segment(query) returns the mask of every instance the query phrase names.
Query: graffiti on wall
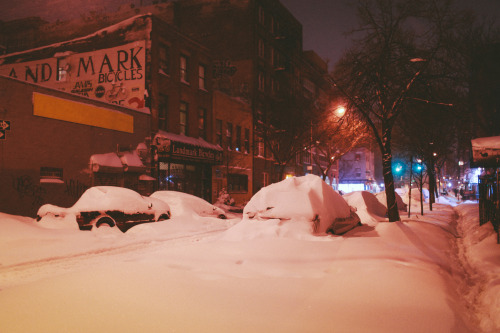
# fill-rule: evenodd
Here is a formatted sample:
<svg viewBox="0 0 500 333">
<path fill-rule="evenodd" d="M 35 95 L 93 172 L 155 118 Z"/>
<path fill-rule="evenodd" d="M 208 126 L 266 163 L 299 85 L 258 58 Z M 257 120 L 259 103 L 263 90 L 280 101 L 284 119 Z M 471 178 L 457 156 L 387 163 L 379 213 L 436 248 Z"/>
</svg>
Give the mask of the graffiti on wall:
<svg viewBox="0 0 500 333">
<path fill-rule="evenodd" d="M 32 206 L 39 206 L 44 203 L 44 199 L 46 191 L 38 182 L 34 182 L 31 176 L 24 175 L 13 179 L 13 187 L 16 191 L 20 199 L 29 198 L 32 202 Z"/>
<path fill-rule="evenodd" d="M 47 202 L 47 190 L 39 183 L 38 179 L 34 181 L 33 177 L 27 175 L 24 175 L 13 178 L 13 188 L 21 200 L 27 199 L 30 200 L 33 207 L 37 207 Z M 73 199 L 73 201 L 79 199 L 84 192 L 89 188 L 89 186 L 77 180 L 71 179 L 65 181 L 65 187 L 64 194 Z"/>
</svg>

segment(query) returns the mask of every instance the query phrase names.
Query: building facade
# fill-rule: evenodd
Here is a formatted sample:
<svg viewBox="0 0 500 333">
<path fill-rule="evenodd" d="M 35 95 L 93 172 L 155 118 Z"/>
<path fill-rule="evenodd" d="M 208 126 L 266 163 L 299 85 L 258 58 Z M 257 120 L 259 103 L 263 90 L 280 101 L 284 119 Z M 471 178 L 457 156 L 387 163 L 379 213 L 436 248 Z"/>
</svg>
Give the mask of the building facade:
<svg viewBox="0 0 500 333">
<path fill-rule="evenodd" d="M 213 201 L 212 185 L 212 166 L 222 163 L 222 149 L 209 141 L 213 141 L 212 78 L 212 62 L 207 49 L 179 32 L 176 28 L 149 14 L 135 16 L 85 36 L 25 51 L 5 55 L 0 58 L 0 74 L 5 76 L 83 96 L 106 103 L 119 105 L 150 114 L 150 130 L 143 137 L 147 176 L 155 179 L 152 190 L 165 189 L 180 190 Z"/>
<path fill-rule="evenodd" d="M 150 130 L 150 113 L 94 100 L 74 94 L 8 77 L 0 76 L 0 122 L 4 124 L 0 141 L 0 211 L 18 215 L 34 216 L 41 205 L 47 203 L 68 207 L 72 205 L 88 187 L 96 185 L 113 185 L 126 186 L 139 191 L 146 190 L 149 184 L 146 167 L 139 155 L 139 150 Z"/>
<path fill-rule="evenodd" d="M 302 26 L 278 0 L 266 1 L 258 0 L 228 1 L 188 0 L 176 2 L 174 20 L 179 29 L 211 48 L 215 61 L 223 75 L 216 88 L 231 96 L 236 96 L 247 100 L 252 110 L 254 129 L 257 124 L 269 122 L 269 114 L 273 111 L 272 106 L 281 100 L 287 100 L 301 90 Z M 262 138 L 258 137 L 254 131 L 253 138 L 253 193 L 273 182 L 279 181 L 273 157 Z"/>
<path fill-rule="evenodd" d="M 223 164 L 214 168 L 214 177 L 216 184 L 214 189 L 218 193 L 225 190 L 235 202 L 237 204 L 242 204 L 250 200 L 253 194 L 252 185 L 253 168 L 252 143 L 253 130 L 252 115 L 250 105 L 242 99 L 230 96 L 220 91 L 214 91 L 215 132 L 216 138 L 215 143 L 223 148 Z"/>
<path fill-rule="evenodd" d="M 141 152 L 147 172 L 143 178 L 149 177 L 152 183 L 149 191 L 167 189 L 184 191 L 214 202 L 222 189 L 226 189 L 239 202 L 245 202 L 262 187 L 280 180 L 276 160 L 268 145 L 255 129 L 261 124 L 278 128 L 280 124 L 271 124 L 271 115 L 276 112 L 276 105 L 296 98 L 307 99 L 319 110 L 328 104 L 332 85 L 328 79 L 328 66 L 315 52 L 302 50 L 302 24 L 277 0 L 229 0 L 221 1 L 199 0 L 185 0 L 160 3 L 150 6 L 123 5 L 116 13 L 98 13 L 75 20 L 49 23 L 33 18 L 3 23 L 6 28 L 0 35 L 0 43 L 7 54 L 0 58 L 0 74 L 129 108 L 150 111 L 150 133 L 145 137 Z M 300 152 L 286 167 L 286 175 L 320 174 L 320 170 L 311 157 L 316 151 Z"/>
</svg>

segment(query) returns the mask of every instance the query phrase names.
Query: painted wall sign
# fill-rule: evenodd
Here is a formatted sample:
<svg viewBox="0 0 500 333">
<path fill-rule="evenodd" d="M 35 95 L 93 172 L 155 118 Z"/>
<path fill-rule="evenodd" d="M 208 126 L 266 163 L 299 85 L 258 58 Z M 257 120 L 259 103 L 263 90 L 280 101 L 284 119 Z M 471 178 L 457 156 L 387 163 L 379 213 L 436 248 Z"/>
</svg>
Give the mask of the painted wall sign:
<svg viewBox="0 0 500 333">
<path fill-rule="evenodd" d="M 145 74 L 145 64 L 146 44 L 144 40 L 117 47 L 76 54 L 62 53 L 56 57 L 34 61 L 4 65 L 0 67 L 0 74 L 34 83 L 85 96 L 134 108 L 144 108 Z"/>
</svg>

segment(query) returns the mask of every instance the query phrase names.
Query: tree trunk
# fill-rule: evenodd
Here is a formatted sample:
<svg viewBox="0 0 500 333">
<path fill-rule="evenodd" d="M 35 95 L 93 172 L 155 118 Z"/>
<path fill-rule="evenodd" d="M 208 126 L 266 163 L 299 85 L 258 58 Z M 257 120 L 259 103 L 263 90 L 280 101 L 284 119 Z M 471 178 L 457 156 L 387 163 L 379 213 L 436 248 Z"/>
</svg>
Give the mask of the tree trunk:
<svg viewBox="0 0 500 333">
<path fill-rule="evenodd" d="M 432 210 L 432 206 L 435 201 L 435 197 L 436 181 L 435 176 L 434 167 L 433 163 L 429 163 L 427 166 L 427 170 L 429 182 L 429 208 L 431 212 Z"/>
<path fill-rule="evenodd" d="M 399 211 L 397 206 L 395 190 L 394 180 L 392 172 L 392 157 L 390 152 L 385 152 L 383 156 L 383 169 L 385 189 L 387 204 L 389 222 L 394 222 L 400 220 Z"/>
</svg>

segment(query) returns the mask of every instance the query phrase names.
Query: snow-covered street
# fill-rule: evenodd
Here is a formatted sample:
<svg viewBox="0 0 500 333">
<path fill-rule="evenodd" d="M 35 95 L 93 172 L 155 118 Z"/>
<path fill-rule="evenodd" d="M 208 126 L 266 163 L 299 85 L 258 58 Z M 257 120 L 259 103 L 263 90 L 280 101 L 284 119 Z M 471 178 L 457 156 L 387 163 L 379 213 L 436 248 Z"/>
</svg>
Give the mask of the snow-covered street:
<svg viewBox="0 0 500 333">
<path fill-rule="evenodd" d="M 246 225 L 237 218 L 222 220 L 209 217 L 188 219 L 184 216 L 161 222 L 136 226 L 124 234 L 112 230 L 80 231 L 76 228 L 52 229 L 39 225 L 31 218 L 0 214 L 0 302 L 0 332 L 305 332 L 500 332 L 500 247 L 496 242 L 496 236 L 490 224 L 479 227 L 477 203 L 467 203 L 454 207 L 448 204 L 436 204 L 432 212 L 426 210 L 424 216 L 413 213 L 409 219 L 402 213 L 402 222 L 390 223 L 373 219 L 341 236 L 313 236 L 291 221 L 261 221 Z M 366 216 L 359 207 L 360 216 Z"/>
</svg>

